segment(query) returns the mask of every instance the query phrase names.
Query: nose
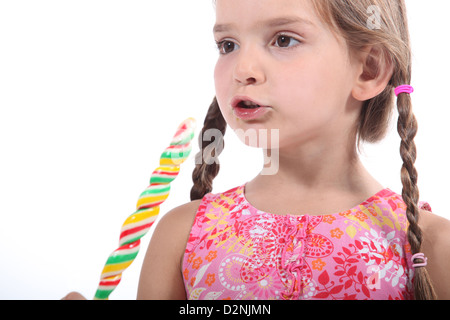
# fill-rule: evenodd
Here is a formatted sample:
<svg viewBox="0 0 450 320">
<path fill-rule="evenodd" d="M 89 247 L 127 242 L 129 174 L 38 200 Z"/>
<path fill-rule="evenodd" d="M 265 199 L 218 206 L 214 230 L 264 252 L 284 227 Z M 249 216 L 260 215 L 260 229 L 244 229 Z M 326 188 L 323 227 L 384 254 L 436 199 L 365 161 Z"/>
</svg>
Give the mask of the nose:
<svg viewBox="0 0 450 320">
<path fill-rule="evenodd" d="M 255 48 L 242 48 L 238 52 L 237 51 L 238 55 L 234 70 L 234 77 L 235 81 L 242 85 L 257 85 L 263 83 L 265 80 L 265 75 L 263 65 L 260 56 Z"/>
</svg>

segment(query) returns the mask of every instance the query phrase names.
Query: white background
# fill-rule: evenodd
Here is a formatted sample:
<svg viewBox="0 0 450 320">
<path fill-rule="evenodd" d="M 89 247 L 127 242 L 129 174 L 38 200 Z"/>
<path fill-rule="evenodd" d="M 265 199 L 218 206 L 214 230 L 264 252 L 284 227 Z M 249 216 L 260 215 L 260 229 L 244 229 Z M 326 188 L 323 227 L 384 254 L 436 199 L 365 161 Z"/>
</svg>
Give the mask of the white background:
<svg viewBox="0 0 450 320">
<path fill-rule="evenodd" d="M 209 104 L 214 96 L 213 70 L 217 54 L 211 31 L 214 23 L 214 12 L 211 1 L 118 1 L 114 0 L 40 1 L 2 1 L 0 8 L 0 299 L 58 299 L 74 289 L 92 299 L 96 289 L 100 274 L 107 257 L 116 248 L 120 227 L 127 216 L 132 213 L 138 196 L 146 187 L 150 176 L 178 124 L 189 116 L 198 120 L 197 135 Z M 442 0 L 424 1 L 408 0 L 414 54 L 413 77 L 413 101 L 420 128 L 417 139 L 419 183 L 422 199 L 429 201 L 437 214 L 450 218 L 450 210 L 447 205 L 449 173 L 448 167 L 450 70 L 448 42 L 450 2 Z M 213 186 L 216 193 L 248 181 L 260 171 L 261 151 L 244 147 L 230 130 L 226 138 L 226 147 L 221 157 L 222 169 Z M 401 193 L 399 143 L 393 122 L 391 133 L 382 143 L 365 147 L 363 159 L 371 173 L 387 187 Z M 161 208 L 162 214 L 188 201 L 194 159 L 191 155 L 172 186 L 172 194 Z M 131 267 L 124 272 L 122 281 L 110 299 L 134 299 L 143 257 L 150 237 L 149 233 L 143 240 L 141 252 Z M 193 152 L 199 151 L 196 143 Z"/>
</svg>

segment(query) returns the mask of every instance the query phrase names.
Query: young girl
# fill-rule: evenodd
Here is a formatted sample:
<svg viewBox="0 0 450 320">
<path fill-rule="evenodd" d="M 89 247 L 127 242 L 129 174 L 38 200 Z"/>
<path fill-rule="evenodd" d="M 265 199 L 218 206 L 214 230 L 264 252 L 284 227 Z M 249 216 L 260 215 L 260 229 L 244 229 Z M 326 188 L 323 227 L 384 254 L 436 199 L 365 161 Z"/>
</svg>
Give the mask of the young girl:
<svg viewBox="0 0 450 320">
<path fill-rule="evenodd" d="M 268 154 L 276 152 L 277 157 L 270 157 L 271 166 L 276 165 L 276 173 L 267 174 L 263 172 L 250 181 L 224 193 L 212 194 L 212 182 L 219 170 L 219 164 L 206 157 L 203 151 L 212 142 L 200 139 L 202 165 L 198 164 L 193 173 L 192 202 L 174 209 L 162 218 L 154 232 L 142 269 L 138 298 L 147 299 L 450 299 L 450 278 L 446 272 L 450 257 L 450 222 L 429 212 L 429 205 L 418 202 L 417 173 L 414 166 L 416 155 L 414 140 L 417 127 L 411 104 L 411 53 L 404 1 L 370 0 L 347 1 L 283 0 L 217 0 L 214 35 L 220 53 L 215 72 L 216 96 L 207 113 L 202 132 L 218 128 L 224 135 L 227 124 L 232 130 L 266 132 L 279 138 L 266 147 L 259 140 L 256 144 Z M 382 186 L 366 171 L 356 153 L 361 142 L 377 142 L 385 136 L 395 100 L 399 114 L 398 129 L 401 139 L 400 153 L 403 160 L 401 175 L 403 190 L 401 196 Z M 220 146 L 209 155 L 216 158 L 221 150 Z"/>
<path fill-rule="evenodd" d="M 415 166 L 416 151 L 414 141 L 417 125 L 411 106 L 411 53 L 404 0 L 217 0 L 214 35 L 220 53 L 215 72 L 216 96 L 207 113 L 200 139 L 199 165 L 194 169 L 191 202 L 174 209 L 162 217 L 153 234 L 142 268 L 138 299 L 445 299 L 450 299 L 450 278 L 447 273 L 450 257 L 450 222 L 430 212 L 427 203 L 420 203 Z M 213 152 L 203 152 L 212 143 L 202 135 L 210 129 L 219 129 L 224 135 L 227 125 L 233 130 L 243 132 L 267 132 L 270 145 L 257 141 L 274 170 L 267 174 L 267 166 L 252 180 L 224 193 L 212 194 L 212 182 L 219 170 L 219 164 L 210 160 L 220 154 L 222 143 L 217 135 Z M 404 164 L 401 169 L 402 195 L 385 188 L 366 171 L 357 155 L 358 146 L 363 142 L 378 142 L 385 135 L 395 102 L 399 112 L 398 129 L 401 139 L 400 154 Z"/>
</svg>

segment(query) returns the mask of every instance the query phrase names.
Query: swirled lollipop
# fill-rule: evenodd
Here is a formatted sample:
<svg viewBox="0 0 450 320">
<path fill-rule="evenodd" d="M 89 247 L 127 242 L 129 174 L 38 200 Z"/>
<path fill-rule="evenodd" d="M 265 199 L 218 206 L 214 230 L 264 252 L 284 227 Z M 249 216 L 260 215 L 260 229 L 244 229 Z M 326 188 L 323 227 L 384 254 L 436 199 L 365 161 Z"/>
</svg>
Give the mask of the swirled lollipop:
<svg viewBox="0 0 450 320">
<path fill-rule="evenodd" d="M 177 176 L 180 170 L 180 166 L 188 157 L 192 149 L 191 142 L 194 136 L 195 122 L 194 118 L 189 118 L 180 124 L 176 133 L 173 138 L 169 147 L 165 149 L 160 158 L 160 166 L 152 173 L 149 186 L 140 194 L 136 207 L 136 211 L 126 219 L 122 226 L 120 235 L 119 246 L 108 258 L 101 274 L 101 279 L 94 298 L 96 300 L 107 300 L 111 294 L 120 282 L 124 270 L 129 267 L 136 257 L 139 251 L 140 243 L 140 239 L 147 233 L 159 214 L 160 205 L 166 200 L 169 195 L 170 189 L 170 184 Z"/>
</svg>

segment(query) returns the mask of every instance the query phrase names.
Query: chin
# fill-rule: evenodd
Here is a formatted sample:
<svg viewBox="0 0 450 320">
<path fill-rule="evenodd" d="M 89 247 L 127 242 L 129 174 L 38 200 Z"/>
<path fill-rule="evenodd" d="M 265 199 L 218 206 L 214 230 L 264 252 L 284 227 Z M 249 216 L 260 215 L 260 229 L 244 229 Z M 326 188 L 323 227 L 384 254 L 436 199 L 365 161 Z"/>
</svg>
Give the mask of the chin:
<svg viewBox="0 0 450 320">
<path fill-rule="evenodd" d="M 242 142 L 246 145 L 250 147 L 264 149 L 278 149 L 280 145 L 280 129 L 269 129 L 259 126 L 247 126 L 244 128 L 233 128 L 235 133 Z"/>
</svg>

